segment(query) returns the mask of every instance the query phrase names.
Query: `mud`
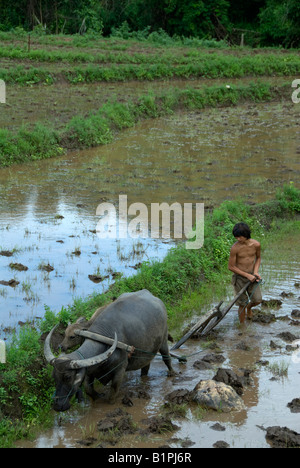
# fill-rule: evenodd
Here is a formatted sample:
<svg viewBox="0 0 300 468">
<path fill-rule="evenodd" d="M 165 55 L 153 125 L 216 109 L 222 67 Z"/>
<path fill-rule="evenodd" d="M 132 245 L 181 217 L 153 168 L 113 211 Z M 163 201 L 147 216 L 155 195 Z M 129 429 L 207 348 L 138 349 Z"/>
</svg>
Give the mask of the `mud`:
<svg viewBox="0 0 300 468">
<path fill-rule="evenodd" d="M 295 398 L 289 403 L 287 404 L 288 408 L 290 408 L 291 412 L 296 413 L 300 413 L 300 398 Z"/>
<path fill-rule="evenodd" d="M 276 426 L 274 427 L 268 427 L 267 430 L 266 439 L 271 442 L 272 447 L 277 448 L 300 448 L 300 434 L 294 431 L 292 431 L 286 427 L 280 427 Z"/>
</svg>

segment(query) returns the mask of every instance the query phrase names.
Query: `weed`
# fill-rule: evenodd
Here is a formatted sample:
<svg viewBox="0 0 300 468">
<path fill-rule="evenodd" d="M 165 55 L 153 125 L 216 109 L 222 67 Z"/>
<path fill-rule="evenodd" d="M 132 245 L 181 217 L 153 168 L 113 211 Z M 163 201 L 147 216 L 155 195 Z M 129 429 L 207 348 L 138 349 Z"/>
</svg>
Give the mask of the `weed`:
<svg viewBox="0 0 300 468">
<path fill-rule="evenodd" d="M 274 375 L 280 377 L 286 377 L 288 374 L 289 363 L 288 363 L 284 361 L 279 361 L 281 362 L 275 362 L 271 364 L 268 365 L 268 370 Z"/>
</svg>

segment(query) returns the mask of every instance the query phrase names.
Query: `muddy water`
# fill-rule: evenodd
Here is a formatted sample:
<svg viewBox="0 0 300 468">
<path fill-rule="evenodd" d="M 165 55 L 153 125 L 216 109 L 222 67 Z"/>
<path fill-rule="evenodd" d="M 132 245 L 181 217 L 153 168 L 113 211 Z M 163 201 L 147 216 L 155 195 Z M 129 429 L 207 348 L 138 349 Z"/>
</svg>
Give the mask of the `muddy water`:
<svg viewBox="0 0 300 468">
<path fill-rule="evenodd" d="M 171 379 L 167 377 L 165 367 L 160 358 L 156 358 L 151 367 L 147 378 L 141 379 L 138 372 L 128 374 L 116 403 L 112 405 L 107 404 L 104 398 L 94 403 L 87 401 L 84 406 L 56 416 L 54 427 L 50 430 L 41 434 L 34 442 L 19 442 L 18 447 L 114 447 L 125 447 L 129 448 L 148 447 L 156 448 L 161 446 L 202 448 L 211 447 L 218 441 L 223 441 L 233 448 L 260 448 L 269 447 L 263 428 L 279 425 L 300 432 L 299 414 L 291 412 L 287 404 L 299 396 L 300 373 L 299 356 L 295 353 L 285 351 L 287 343 L 275 335 L 288 330 L 300 339 L 300 319 L 298 327 L 290 325 L 291 311 L 300 305 L 299 297 L 300 291 L 295 285 L 300 279 L 298 262 L 281 262 L 276 265 L 282 281 L 274 283 L 274 269 L 272 265 L 265 265 L 262 270 L 265 280 L 263 291 L 264 299 L 282 299 L 281 307 L 269 311 L 276 315 L 277 321 L 271 324 L 248 323 L 245 327 L 241 327 L 238 322 L 236 306 L 207 340 L 190 340 L 176 353 L 188 356 L 186 365 L 173 361 L 177 375 Z M 178 427 L 174 431 L 160 434 L 144 432 L 149 425 L 149 419 L 161 413 L 168 394 L 174 390 L 185 388 L 191 391 L 199 381 L 212 378 L 218 369 L 217 365 L 209 370 L 198 370 L 192 365 L 208 354 L 217 351 L 227 358 L 221 367 L 232 369 L 240 375 L 242 368 L 251 370 L 252 384 L 245 387 L 243 398 L 245 405 L 245 411 L 226 413 L 202 410 L 188 403 L 184 417 L 179 417 L 171 413 L 172 422 Z M 111 415 L 118 408 L 132 416 L 136 431 L 133 435 L 109 436 L 99 432 L 98 425 L 100 421 L 113 419 Z M 124 396 L 129 397 L 133 406 L 129 407 L 124 405 Z M 224 429 L 220 432 L 213 428 L 217 421 Z M 279 347 L 274 350 L 269 346 L 272 339 Z M 284 375 L 276 375 L 277 368 L 285 369 Z M 290 293 L 289 297 L 282 298 L 282 291 Z M 231 290 L 228 290 L 228 299 L 233 296 Z M 267 361 L 269 365 L 262 365 L 257 362 Z M 242 342 L 244 349 L 239 349 Z"/>
<path fill-rule="evenodd" d="M 204 202 L 207 208 L 228 199 L 243 197 L 253 203 L 269 199 L 283 183 L 293 181 L 299 185 L 300 177 L 299 154 L 299 106 L 287 103 L 252 105 L 231 109 L 215 109 L 147 121 L 122 133 L 115 142 L 107 146 L 69 154 L 62 158 L 22 165 L 0 170 L 0 251 L 11 251 L 12 257 L 0 256 L 0 281 L 16 280 L 19 284 L 14 287 L 0 285 L 1 304 L 0 309 L 1 338 L 21 322 L 43 316 L 45 303 L 55 311 L 72 302 L 74 298 L 105 290 L 114 279 L 113 273 L 132 274 L 136 265 L 143 261 L 164 256 L 173 241 L 148 239 L 100 240 L 95 233 L 97 223 L 96 208 L 100 203 L 111 202 L 118 208 L 119 194 L 128 195 L 128 205 L 134 202 L 144 202 L 150 211 L 151 202 Z M 29 269 L 25 271 L 15 271 L 10 267 L 10 263 L 20 263 Z M 89 279 L 89 275 L 98 275 L 103 280 L 96 285 Z M 44 267 L 49 265 L 54 269 L 50 272 L 44 271 Z"/>
</svg>

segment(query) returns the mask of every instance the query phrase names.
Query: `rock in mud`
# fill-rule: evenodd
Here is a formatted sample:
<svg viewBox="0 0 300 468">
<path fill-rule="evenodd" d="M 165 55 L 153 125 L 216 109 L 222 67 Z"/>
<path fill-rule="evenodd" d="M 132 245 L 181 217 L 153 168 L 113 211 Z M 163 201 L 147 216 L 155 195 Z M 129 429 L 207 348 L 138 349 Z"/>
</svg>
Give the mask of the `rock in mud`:
<svg viewBox="0 0 300 468">
<path fill-rule="evenodd" d="M 126 413 L 121 410 L 120 413 L 111 413 L 111 415 L 104 419 L 98 422 L 98 431 L 105 433 L 110 431 L 114 431 L 120 434 L 134 434 L 137 430 L 133 422 L 132 416 Z"/>
<path fill-rule="evenodd" d="M 1 280 L 3 281 L 0 281 L 0 284 L 6 286 L 15 287 L 20 283 L 14 279 L 12 279 L 8 281 Z"/>
<path fill-rule="evenodd" d="M 95 443 L 96 441 L 97 443 L 97 439 L 94 438 L 90 436 L 85 439 L 81 440 L 77 440 L 76 443 L 82 446 L 89 447 Z"/>
<path fill-rule="evenodd" d="M 126 391 L 126 392 L 122 400 L 122 404 L 126 406 L 133 406 L 134 404 L 133 399 L 143 399 L 147 400 L 150 399 L 150 394 L 142 387 L 144 386 L 138 386 L 133 389 Z"/>
<path fill-rule="evenodd" d="M 161 433 L 171 432 L 179 429 L 179 427 L 172 423 L 171 419 L 169 417 L 165 416 L 155 416 L 153 417 L 148 419 L 147 422 L 147 426 L 146 430 L 142 431 L 144 433 L 142 434 L 152 433 L 163 434 Z"/>
<path fill-rule="evenodd" d="M 293 318 L 299 318 L 300 320 L 300 309 L 294 309 L 291 314 Z"/>
<path fill-rule="evenodd" d="M 282 305 L 282 301 L 278 299 L 271 299 L 267 300 L 263 300 L 261 304 L 263 306 L 261 307 L 274 308 L 278 308 Z"/>
<path fill-rule="evenodd" d="M 194 362 L 193 367 L 198 370 L 207 370 L 212 369 L 212 365 L 207 362 L 200 360 Z"/>
<path fill-rule="evenodd" d="M 281 297 L 285 298 L 289 298 L 294 296 L 294 293 L 290 291 L 282 291 L 281 295 L 280 293 Z"/>
<path fill-rule="evenodd" d="M 0 255 L 3 256 L 9 257 L 13 256 L 13 252 L 9 251 L 0 251 Z"/>
<path fill-rule="evenodd" d="M 290 408 L 291 412 L 294 413 L 300 413 L 300 398 L 295 398 L 289 403 L 288 403 L 287 407 Z"/>
<path fill-rule="evenodd" d="M 9 266 L 11 269 L 19 271 L 27 271 L 28 269 L 28 267 L 20 263 L 10 263 Z"/>
<path fill-rule="evenodd" d="M 236 345 L 236 349 L 244 351 L 250 351 L 251 349 L 248 344 L 244 341 L 242 341 Z"/>
<path fill-rule="evenodd" d="M 276 336 L 284 341 L 288 342 L 292 342 L 298 339 L 298 337 L 293 334 L 289 332 L 283 332 L 277 335 Z"/>
<path fill-rule="evenodd" d="M 230 445 L 224 441 L 218 441 L 214 444 L 213 445 L 214 448 L 220 448 L 218 449 L 222 448 L 220 449 L 230 448 Z"/>
<path fill-rule="evenodd" d="M 40 270 L 45 271 L 49 273 L 53 271 L 54 271 L 54 267 L 52 266 L 48 263 L 47 265 L 45 264 L 46 265 L 41 265 L 39 268 Z"/>
<path fill-rule="evenodd" d="M 109 278 L 109 275 L 104 276 L 96 275 L 88 275 L 88 278 L 93 282 L 97 284 L 103 281 L 108 278 Z"/>
<path fill-rule="evenodd" d="M 252 321 L 258 323 L 269 324 L 276 321 L 276 318 L 274 314 L 270 313 L 265 313 L 259 310 L 255 311 L 253 311 L 253 314 Z"/>
<path fill-rule="evenodd" d="M 243 394 L 244 390 L 244 384 L 243 377 L 239 376 L 234 372 L 230 369 L 223 369 L 219 368 L 217 373 L 213 378 L 213 380 L 217 382 L 221 382 L 231 387 L 235 390 L 237 394 L 241 396 Z"/>
<path fill-rule="evenodd" d="M 271 443 L 272 447 L 277 448 L 300 448 L 300 434 L 296 432 L 285 427 L 274 426 L 272 427 L 268 427 L 266 437 L 267 441 Z"/>
<path fill-rule="evenodd" d="M 223 355 L 214 353 L 211 353 L 206 355 L 202 358 L 202 362 L 203 361 L 207 363 L 212 363 L 219 364 L 223 363 L 226 359 Z"/>
<path fill-rule="evenodd" d="M 194 389 L 193 394 L 193 401 L 202 406 L 206 408 L 224 412 L 239 411 L 244 410 L 245 408 L 243 401 L 233 388 L 227 385 L 222 382 L 217 382 L 213 380 L 207 380 L 205 381 L 200 381 Z"/>
<path fill-rule="evenodd" d="M 215 423 L 214 425 L 210 426 L 210 428 L 216 431 L 222 432 L 226 430 L 226 428 L 219 423 Z"/>
<path fill-rule="evenodd" d="M 179 390 L 175 390 L 166 396 L 166 400 L 171 403 L 174 404 L 180 405 L 187 402 L 191 401 L 192 397 L 192 392 L 186 389 L 177 389 Z"/>
<path fill-rule="evenodd" d="M 282 347 L 281 345 L 273 340 L 271 340 L 270 343 L 270 348 L 274 350 L 279 349 L 283 348 Z"/>
</svg>

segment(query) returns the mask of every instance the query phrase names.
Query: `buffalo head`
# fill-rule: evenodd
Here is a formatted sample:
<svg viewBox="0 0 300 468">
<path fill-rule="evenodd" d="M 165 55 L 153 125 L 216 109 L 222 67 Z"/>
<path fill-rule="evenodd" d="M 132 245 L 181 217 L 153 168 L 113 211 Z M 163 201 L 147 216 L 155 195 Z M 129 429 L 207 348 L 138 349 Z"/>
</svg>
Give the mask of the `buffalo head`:
<svg viewBox="0 0 300 468">
<path fill-rule="evenodd" d="M 85 359 L 80 353 L 80 350 L 74 352 L 69 355 L 63 354 L 58 357 L 55 357 L 51 350 L 50 344 L 52 335 L 57 326 L 52 329 L 45 341 L 44 349 L 45 359 L 54 367 L 53 376 L 56 386 L 53 409 L 57 411 L 67 411 L 70 407 L 70 398 L 77 393 L 85 377 L 87 368 L 98 365 L 108 360 L 115 350 L 117 345 L 117 337 L 116 333 L 113 345 L 105 352 L 97 356 L 90 357 Z M 80 359 L 73 359 L 76 353 Z"/>
</svg>

